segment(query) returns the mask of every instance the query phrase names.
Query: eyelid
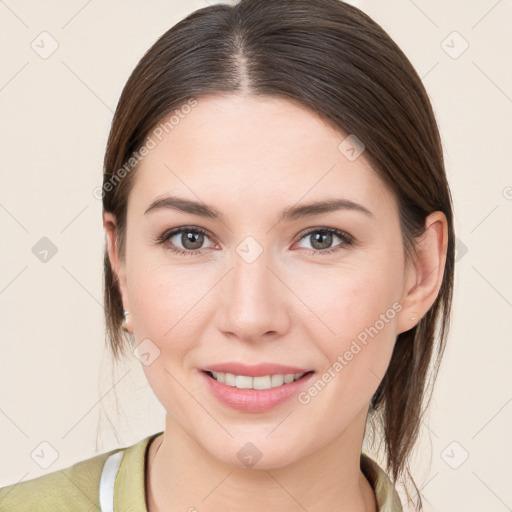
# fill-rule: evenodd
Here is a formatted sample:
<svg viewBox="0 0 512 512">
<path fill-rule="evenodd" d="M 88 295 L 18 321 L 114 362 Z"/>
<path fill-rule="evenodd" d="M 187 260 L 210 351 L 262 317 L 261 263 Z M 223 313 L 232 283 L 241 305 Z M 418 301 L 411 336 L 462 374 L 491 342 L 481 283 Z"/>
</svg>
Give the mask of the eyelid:
<svg viewBox="0 0 512 512">
<path fill-rule="evenodd" d="M 308 235 L 312 233 L 321 232 L 327 232 L 332 233 L 338 235 L 344 235 L 346 238 L 353 239 L 351 235 L 342 229 L 325 226 L 317 226 L 309 228 L 304 230 L 297 235 L 297 238 L 301 239 Z"/>
</svg>

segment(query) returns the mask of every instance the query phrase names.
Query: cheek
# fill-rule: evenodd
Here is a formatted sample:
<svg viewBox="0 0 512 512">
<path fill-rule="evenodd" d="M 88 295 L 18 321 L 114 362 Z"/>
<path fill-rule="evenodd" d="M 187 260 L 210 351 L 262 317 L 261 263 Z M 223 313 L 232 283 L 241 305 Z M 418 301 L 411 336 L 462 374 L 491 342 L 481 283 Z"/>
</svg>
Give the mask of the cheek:
<svg viewBox="0 0 512 512">
<path fill-rule="evenodd" d="M 133 311 L 134 328 L 139 338 L 150 338 L 163 350 L 165 345 L 172 341 L 174 351 L 180 351 L 180 345 L 179 340 L 185 337 L 184 330 L 189 331 L 196 323 L 196 318 L 200 309 L 199 298 L 205 293 L 204 285 L 191 278 L 190 269 L 180 269 L 163 266 L 150 269 L 146 264 L 145 268 L 134 269 L 131 286 L 129 286 L 130 304 Z"/>
<path fill-rule="evenodd" d="M 161 402 L 165 403 L 169 396 L 182 397 L 183 391 L 178 383 L 190 378 L 189 369 L 197 364 L 197 355 L 206 330 L 211 326 L 215 310 L 215 301 L 212 302 L 212 291 L 219 276 L 206 265 L 201 268 L 197 265 L 155 262 L 147 256 L 136 260 L 139 265 L 133 265 L 131 269 L 129 292 L 130 296 L 130 307 L 133 311 L 133 325 L 138 343 L 145 343 L 157 356 L 151 364 L 144 367 L 148 382 Z M 188 391 L 195 393 L 194 386 L 200 382 L 192 381 Z M 169 410 L 175 410 L 175 406 L 169 405 Z"/>
<path fill-rule="evenodd" d="M 304 297 L 305 308 L 303 313 L 308 317 L 312 317 L 309 321 L 325 339 L 331 339 L 335 345 L 337 340 L 345 340 L 353 337 L 376 323 L 382 315 L 391 309 L 390 316 L 394 318 L 394 310 L 392 306 L 401 296 L 401 277 L 400 269 L 392 264 L 386 265 L 382 264 L 377 268 L 371 264 L 335 269 L 330 269 L 307 279 L 297 280 L 294 288 L 298 297 Z"/>
<path fill-rule="evenodd" d="M 336 376 L 331 379 L 337 383 L 332 387 L 354 396 L 358 396 L 365 400 L 371 397 L 385 373 L 391 357 L 396 339 L 396 323 L 399 311 L 403 308 L 400 303 L 400 266 L 393 263 L 386 264 L 381 261 L 380 265 L 373 265 L 330 272 L 315 280 L 315 287 L 310 286 L 310 280 L 299 289 L 297 295 L 308 298 L 302 326 L 307 326 L 309 339 L 313 340 L 324 356 L 325 364 L 323 371 Z"/>
<path fill-rule="evenodd" d="M 151 363 L 142 365 L 148 382 L 156 397 L 171 416 L 180 421 L 186 421 L 188 416 L 201 415 L 192 406 L 189 393 L 195 396 L 198 390 L 194 390 L 193 383 L 187 385 L 187 394 L 183 390 L 183 384 L 188 377 L 187 372 L 189 358 L 201 337 L 200 332 L 206 316 L 199 299 L 205 293 L 204 286 L 194 286 L 195 280 L 191 279 L 190 270 L 173 268 L 163 265 L 151 267 L 147 264 L 133 270 L 130 294 L 130 304 L 133 311 L 133 324 L 138 343 L 148 348 L 152 358 Z M 198 423 L 203 418 L 197 418 Z"/>
</svg>

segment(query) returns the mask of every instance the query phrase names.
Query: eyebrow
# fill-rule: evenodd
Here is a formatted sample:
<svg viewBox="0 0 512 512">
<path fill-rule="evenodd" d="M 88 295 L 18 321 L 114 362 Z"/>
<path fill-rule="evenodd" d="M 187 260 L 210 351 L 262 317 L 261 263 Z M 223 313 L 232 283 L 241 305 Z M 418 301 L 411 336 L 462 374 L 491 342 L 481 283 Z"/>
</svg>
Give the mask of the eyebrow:
<svg viewBox="0 0 512 512">
<path fill-rule="evenodd" d="M 374 217 L 373 213 L 368 209 L 362 205 L 347 199 L 332 199 L 289 207 L 282 212 L 279 221 L 290 221 L 340 210 L 349 210 L 361 212 L 370 217 Z M 170 209 L 216 220 L 224 221 L 224 216 L 215 208 L 207 204 L 173 196 L 167 196 L 153 201 L 144 214 L 145 215 L 151 212 L 162 209 Z"/>
</svg>

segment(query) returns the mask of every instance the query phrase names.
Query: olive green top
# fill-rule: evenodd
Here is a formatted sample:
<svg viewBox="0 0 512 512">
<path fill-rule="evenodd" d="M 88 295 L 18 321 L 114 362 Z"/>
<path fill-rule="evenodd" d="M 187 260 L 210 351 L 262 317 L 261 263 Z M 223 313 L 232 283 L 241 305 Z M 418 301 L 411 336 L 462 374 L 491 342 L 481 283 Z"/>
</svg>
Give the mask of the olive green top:
<svg viewBox="0 0 512 512">
<path fill-rule="evenodd" d="M 101 510 L 99 498 L 99 487 L 101 475 L 105 461 L 112 454 L 124 450 L 124 454 L 115 480 L 114 497 L 114 512 L 147 512 L 145 493 L 145 464 L 149 442 L 163 432 L 158 432 L 128 447 L 116 449 L 79 462 L 67 468 L 1 488 L 0 493 L 0 512 L 61 512 L 68 511 L 79 512 L 92 511 L 97 512 Z M 374 460 L 362 452 L 361 457 L 361 469 L 370 483 L 375 494 L 379 512 L 403 512 L 400 499 L 388 476 Z"/>
</svg>

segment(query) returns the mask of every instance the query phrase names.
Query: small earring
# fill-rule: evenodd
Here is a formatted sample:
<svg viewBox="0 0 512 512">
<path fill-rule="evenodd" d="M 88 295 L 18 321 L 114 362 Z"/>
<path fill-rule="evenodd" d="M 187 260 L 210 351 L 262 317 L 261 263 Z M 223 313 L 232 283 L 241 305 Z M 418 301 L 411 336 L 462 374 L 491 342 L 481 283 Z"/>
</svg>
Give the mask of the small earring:
<svg viewBox="0 0 512 512">
<path fill-rule="evenodd" d="M 416 317 L 414 316 L 410 318 L 412 320 L 410 321 L 415 321 L 416 319 Z"/>
<path fill-rule="evenodd" d="M 130 332 L 127 327 L 129 311 L 125 310 L 123 310 L 123 316 L 122 327 L 125 331 Z"/>
</svg>

